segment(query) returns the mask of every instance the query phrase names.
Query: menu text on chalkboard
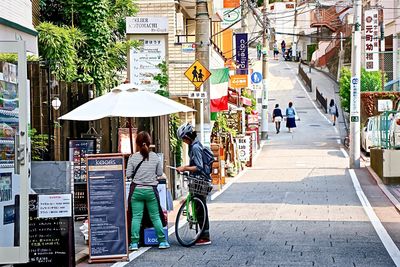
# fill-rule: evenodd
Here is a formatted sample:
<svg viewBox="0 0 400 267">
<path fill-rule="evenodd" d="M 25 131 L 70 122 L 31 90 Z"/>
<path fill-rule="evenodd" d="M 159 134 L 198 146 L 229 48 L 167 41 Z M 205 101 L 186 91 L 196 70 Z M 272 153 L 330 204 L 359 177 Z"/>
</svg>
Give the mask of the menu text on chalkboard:
<svg viewBox="0 0 400 267">
<path fill-rule="evenodd" d="M 17 266 L 37 267 L 75 267 L 74 235 L 74 227 L 72 216 L 66 217 L 57 217 L 39 218 L 38 214 L 39 204 L 39 195 L 31 194 L 29 197 L 29 263 L 19 265 Z M 70 201 L 70 205 L 69 209 L 72 209 L 72 205 Z"/>
<path fill-rule="evenodd" d="M 125 189 L 124 168 L 124 158 L 122 154 L 112 155 L 99 155 L 88 156 L 87 160 L 88 174 L 88 188 L 89 232 L 89 252 L 90 262 L 99 261 L 104 261 L 124 258 L 128 256 L 126 213 Z"/>
</svg>

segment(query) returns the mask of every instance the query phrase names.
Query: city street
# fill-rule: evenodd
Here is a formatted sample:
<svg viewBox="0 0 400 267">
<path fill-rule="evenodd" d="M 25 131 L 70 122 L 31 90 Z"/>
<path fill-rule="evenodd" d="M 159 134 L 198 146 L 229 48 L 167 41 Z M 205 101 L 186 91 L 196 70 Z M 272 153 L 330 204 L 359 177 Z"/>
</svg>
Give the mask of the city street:
<svg viewBox="0 0 400 267">
<path fill-rule="evenodd" d="M 270 62 L 270 107 L 278 102 L 283 109 L 289 101 L 293 101 L 300 118 L 294 133 L 290 134 L 284 127 L 279 135 L 275 134 L 271 122 L 269 139 L 265 144 L 255 163 L 254 167 L 246 171 L 225 191 L 209 204 L 212 240 L 212 246 L 184 248 L 179 245 L 173 235 L 170 236 L 171 247 L 168 251 L 152 248 L 132 261 L 127 266 L 277 266 L 395 266 L 392 260 L 373 227 L 356 193 L 348 168 L 348 160 L 342 152 L 337 141 L 339 137 L 337 132 L 327 119 L 323 118 L 318 112 L 297 80 L 296 75 L 297 64 L 281 62 Z"/>
</svg>

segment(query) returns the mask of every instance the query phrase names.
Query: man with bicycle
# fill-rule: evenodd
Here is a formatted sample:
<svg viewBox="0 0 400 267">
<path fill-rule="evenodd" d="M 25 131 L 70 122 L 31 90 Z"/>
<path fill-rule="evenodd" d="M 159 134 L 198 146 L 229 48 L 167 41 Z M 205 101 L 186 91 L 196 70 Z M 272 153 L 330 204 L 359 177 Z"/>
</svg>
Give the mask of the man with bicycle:
<svg viewBox="0 0 400 267">
<path fill-rule="evenodd" d="M 189 156 L 190 160 L 189 165 L 185 166 L 179 166 L 176 171 L 183 172 L 187 171 L 194 175 L 206 180 L 211 181 L 210 172 L 211 174 L 211 166 L 205 165 L 204 152 L 203 144 L 198 140 L 196 132 L 191 124 L 187 123 L 180 126 L 177 131 L 177 136 L 185 143 L 189 146 Z M 211 244 L 210 236 L 209 231 L 209 222 L 208 215 L 207 213 L 204 226 L 204 230 L 200 238 L 196 241 L 196 245 L 207 245 Z M 200 195 L 196 195 L 206 206 L 206 196 Z M 204 216 L 201 209 L 198 209 L 199 213 L 198 215 L 201 222 L 203 220 Z"/>
</svg>

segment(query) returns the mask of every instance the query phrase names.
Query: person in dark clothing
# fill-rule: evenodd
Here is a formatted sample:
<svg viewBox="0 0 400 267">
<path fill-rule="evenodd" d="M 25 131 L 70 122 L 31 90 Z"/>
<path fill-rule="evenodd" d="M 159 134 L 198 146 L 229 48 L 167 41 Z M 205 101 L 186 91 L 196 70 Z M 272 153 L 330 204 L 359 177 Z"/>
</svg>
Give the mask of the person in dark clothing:
<svg viewBox="0 0 400 267">
<path fill-rule="evenodd" d="M 276 103 L 275 108 L 273 111 L 273 122 L 275 122 L 276 130 L 277 135 L 280 131 L 280 128 L 281 122 L 283 118 L 282 112 L 280 108 L 279 109 L 279 104 L 277 104 Z"/>
<path fill-rule="evenodd" d="M 185 166 L 181 166 L 177 168 L 177 171 L 182 172 L 188 171 L 194 175 L 198 175 L 205 178 L 203 179 L 211 180 L 211 177 L 204 177 L 204 173 L 209 173 L 203 168 L 206 168 L 203 163 L 203 146 L 198 139 L 196 132 L 191 124 L 187 123 L 180 126 L 177 131 L 177 136 L 185 143 L 189 146 L 189 156 L 190 160 L 189 165 Z M 198 241 L 196 241 L 196 245 L 207 245 L 211 244 L 210 236 L 209 231 L 209 220 L 207 215 L 204 226 L 204 230 Z M 201 208 L 197 210 L 198 213 L 199 221 L 203 221 L 204 215 Z M 198 195 L 194 195 L 197 197 L 206 205 L 206 196 Z"/>
</svg>

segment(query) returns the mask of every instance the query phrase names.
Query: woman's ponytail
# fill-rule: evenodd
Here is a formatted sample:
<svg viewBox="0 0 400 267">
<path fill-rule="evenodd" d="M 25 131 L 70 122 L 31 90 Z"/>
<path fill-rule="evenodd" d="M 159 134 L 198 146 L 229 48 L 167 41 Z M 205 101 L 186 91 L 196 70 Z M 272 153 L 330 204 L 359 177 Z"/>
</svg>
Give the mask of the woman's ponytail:
<svg viewBox="0 0 400 267">
<path fill-rule="evenodd" d="M 151 139 L 149 133 L 142 131 L 137 136 L 136 141 L 136 145 L 140 153 L 143 157 L 143 159 L 149 159 L 149 152 L 150 152 L 149 148 Z"/>
</svg>

